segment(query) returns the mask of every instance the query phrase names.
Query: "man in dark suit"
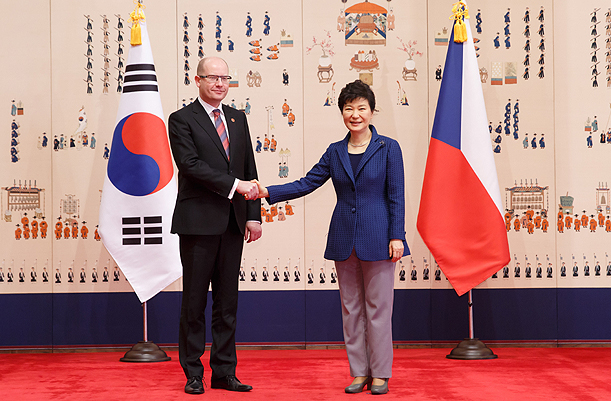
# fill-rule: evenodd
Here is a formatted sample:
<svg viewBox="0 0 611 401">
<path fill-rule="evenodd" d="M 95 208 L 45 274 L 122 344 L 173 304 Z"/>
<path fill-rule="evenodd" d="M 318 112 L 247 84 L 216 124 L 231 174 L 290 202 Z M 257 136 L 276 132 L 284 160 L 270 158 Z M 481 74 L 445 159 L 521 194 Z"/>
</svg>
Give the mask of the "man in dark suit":
<svg viewBox="0 0 611 401">
<path fill-rule="evenodd" d="M 168 124 L 170 143 L 178 171 L 179 190 L 172 223 L 172 233 L 179 233 L 181 259 L 183 267 L 183 293 L 179 333 L 179 360 L 188 379 L 185 389 L 186 394 L 204 394 L 202 381 L 204 368 L 200 360 L 205 348 L 205 311 L 207 300 L 207 288 L 212 284 L 212 308 L 210 365 L 212 370 L 211 387 L 237 391 L 250 391 L 252 387 L 241 383 L 235 376 L 236 361 L 235 336 L 238 293 L 238 277 L 244 239 L 248 242 L 257 240 L 261 235 L 260 201 L 258 197 L 258 186 L 249 181 L 258 178 L 248 125 L 245 114 L 221 103 L 227 94 L 229 85 L 228 66 L 224 60 L 215 57 L 203 58 L 198 65 L 195 82 L 200 92 L 197 100 L 170 115 Z"/>
</svg>

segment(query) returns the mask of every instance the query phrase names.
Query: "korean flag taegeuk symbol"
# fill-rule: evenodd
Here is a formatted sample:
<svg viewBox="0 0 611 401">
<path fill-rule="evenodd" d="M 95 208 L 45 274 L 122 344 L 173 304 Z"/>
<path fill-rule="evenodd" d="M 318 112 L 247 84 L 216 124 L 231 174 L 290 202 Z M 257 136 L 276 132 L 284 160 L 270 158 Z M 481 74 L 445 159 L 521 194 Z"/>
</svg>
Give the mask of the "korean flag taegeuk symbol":
<svg viewBox="0 0 611 401">
<path fill-rule="evenodd" d="M 154 194 L 166 186 L 173 177 L 173 167 L 164 122 L 156 115 L 144 112 L 137 112 L 129 115 L 120 120 L 117 124 L 113 136 L 112 149 L 107 168 L 108 177 L 114 186 L 123 193 L 134 196 L 144 196 Z"/>
</svg>

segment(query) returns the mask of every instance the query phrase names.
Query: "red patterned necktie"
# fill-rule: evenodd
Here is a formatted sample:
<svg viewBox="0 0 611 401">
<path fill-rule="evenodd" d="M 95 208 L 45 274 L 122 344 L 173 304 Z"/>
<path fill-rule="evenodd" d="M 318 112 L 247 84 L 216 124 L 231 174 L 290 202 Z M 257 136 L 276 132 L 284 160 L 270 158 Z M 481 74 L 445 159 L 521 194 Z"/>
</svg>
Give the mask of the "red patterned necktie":
<svg viewBox="0 0 611 401">
<path fill-rule="evenodd" d="M 224 148 L 226 155 L 229 160 L 229 142 L 227 132 L 225 126 L 221 117 L 220 116 L 220 110 L 216 108 L 213 112 L 215 121 L 215 125 L 216 129 Z"/>
</svg>

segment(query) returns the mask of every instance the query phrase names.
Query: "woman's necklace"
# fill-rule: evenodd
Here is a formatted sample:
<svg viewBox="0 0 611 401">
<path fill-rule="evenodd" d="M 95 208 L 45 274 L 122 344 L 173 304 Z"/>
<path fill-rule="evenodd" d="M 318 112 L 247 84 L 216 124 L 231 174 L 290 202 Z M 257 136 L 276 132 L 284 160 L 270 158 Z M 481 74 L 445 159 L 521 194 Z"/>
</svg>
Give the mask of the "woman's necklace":
<svg viewBox="0 0 611 401">
<path fill-rule="evenodd" d="M 349 143 L 350 145 L 354 147 L 362 147 L 366 145 L 370 142 L 371 138 L 370 136 L 366 141 L 362 143 L 357 145 L 358 144 L 353 144 L 350 140 Z"/>
</svg>

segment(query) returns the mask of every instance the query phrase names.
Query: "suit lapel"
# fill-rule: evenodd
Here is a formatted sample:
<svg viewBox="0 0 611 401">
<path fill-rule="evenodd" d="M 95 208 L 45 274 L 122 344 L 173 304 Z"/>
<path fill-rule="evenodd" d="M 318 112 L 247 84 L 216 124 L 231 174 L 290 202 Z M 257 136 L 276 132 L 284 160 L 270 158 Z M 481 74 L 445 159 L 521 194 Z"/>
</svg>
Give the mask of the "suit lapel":
<svg viewBox="0 0 611 401">
<path fill-rule="evenodd" d="M 369 126 L 372 132 L 372 136 L 371 141 L 363 155 L 356 170 L 356 175 L 358 178 L 358 175 L 364 166 L 367 161 L 373 156 L 373 154 L 383 146 L 384 146 L 384 142 L 377 133 L 376 129 L 373 126 Z"/>
<path fill-rule="evenodd" d="M 227 159 L 225 151 L 215 127 L 212 122 L 211 118 L 207 114 L 205 110 L 197 98 L 192 104 L 192 109 L 194 114 L 194 118 L 204 131 L 211 139 L 223 156 Z"/>
<path fill-rule="evenodd" d="M 337 150 L 339 157 L 341 163 L 347 174 L 354 184 L 355 183 L 355 179 L 347 148 L 349 137 L 349 133 L 340 144 L 339 148 Z"/>
</svg>

